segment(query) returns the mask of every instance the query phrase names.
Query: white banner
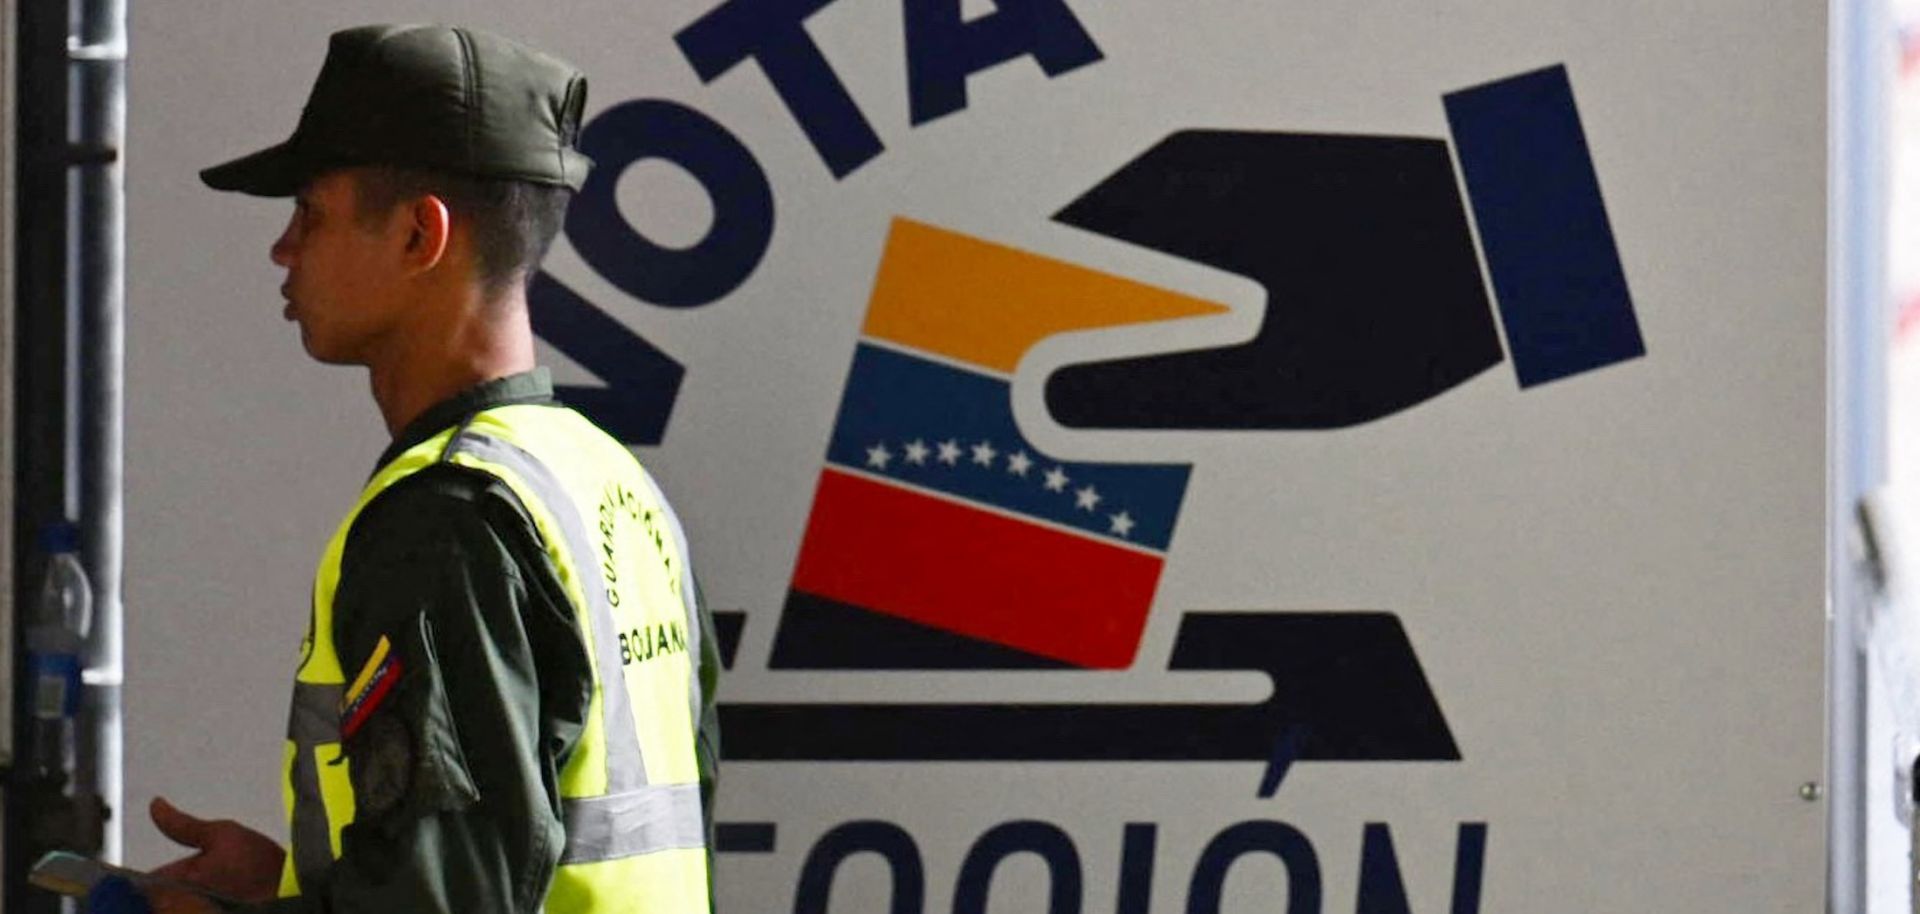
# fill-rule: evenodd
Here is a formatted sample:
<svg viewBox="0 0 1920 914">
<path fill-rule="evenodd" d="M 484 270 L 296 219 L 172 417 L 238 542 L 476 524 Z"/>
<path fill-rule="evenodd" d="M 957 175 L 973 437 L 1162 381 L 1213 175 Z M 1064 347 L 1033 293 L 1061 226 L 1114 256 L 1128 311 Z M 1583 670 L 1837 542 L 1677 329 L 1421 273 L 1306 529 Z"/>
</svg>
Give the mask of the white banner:
<svg viewBox="0 0 1920 914">
<path fill-rule="evenodd" d="M 509 34 L 577 62 L 593 80 L 583 147 L 599 164 L 534 290 L 535 323 L 563 394 L 636 447 L 686 519 L 703 585 L 727 632 L 718 898 L 728 912 L 1809 911 L 1821 904 L 1825 810 L 1799 793 L 1822 776 L 1824 499 L 1825 8 L 1814 3 L 1757 15 L 1745 4 L 1151 2 L 1062 0 L 344 3 L 298 6 L 179 0 L 133 7 L 129 171 L 128 801 L 166 793 L 184 806 L 267 824 L 277 819 L 281 723 L 315 557 L 386 441 L 360 377 L 307 364 L 280 312 L 268 250 L 288 207 L 204 191 L 194 171 L 287 135 L 334 29 L 368 21 L 443 19 Z M 128 835 L 137 865 L 169 854 L 144 825 Z"/>
</svg>

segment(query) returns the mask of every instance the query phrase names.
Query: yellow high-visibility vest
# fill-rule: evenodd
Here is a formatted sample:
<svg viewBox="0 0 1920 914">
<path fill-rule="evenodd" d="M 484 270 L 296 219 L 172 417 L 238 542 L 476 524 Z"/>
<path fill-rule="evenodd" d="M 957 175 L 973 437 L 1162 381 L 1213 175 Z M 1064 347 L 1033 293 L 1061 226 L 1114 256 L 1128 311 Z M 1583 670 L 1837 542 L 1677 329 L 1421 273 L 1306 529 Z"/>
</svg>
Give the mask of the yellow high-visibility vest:
<svg viewBox="0 0 1920 914">
<path fill-rule="evenodd" d="M 569 408 L 522 404 L 492 408 L 403 452 L 374 475 L 325 548 L 315 577 L 310 630 L 296 681 L 285 754 L 284 796 L 291 821 L 292 848 L 281 880 L 281 896 L 298 895 L 302 884 L 317 884 L 341 852 L 341 832 L 354 818 L 354 796 L 339 733 L 346 680 L 332 637 L 334 600 L 346 541 L 354 520 L 377 495 L 416 471 L 442 461 L 482 471 L 504 482 L 527 509 L 575 612 L 595 669 L 595 685 L 580 741 L 559 776 L 567 840 L 543 910 L 556 914 L 693 914 L 710 910 L 710 889 L 695 737 L 702 700 L 697 674 L 701 632 L 684 536 L 663 496 L 629 450 Z M 662 637 L 675 649 L 658 649 Z"/>
</svg>

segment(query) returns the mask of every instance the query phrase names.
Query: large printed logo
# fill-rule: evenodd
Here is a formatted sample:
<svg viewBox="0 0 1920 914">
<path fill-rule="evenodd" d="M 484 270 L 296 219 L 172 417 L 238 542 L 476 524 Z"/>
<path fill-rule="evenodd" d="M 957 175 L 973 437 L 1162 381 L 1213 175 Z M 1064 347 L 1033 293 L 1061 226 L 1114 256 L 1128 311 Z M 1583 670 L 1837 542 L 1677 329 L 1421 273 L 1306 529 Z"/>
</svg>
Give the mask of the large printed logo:
<svg viewBox="0 0 1920 914">
<path fill-rule="evenodd" d="M 1224 306 L 902 219 L 890 233 L 769 662 L 775 669 L 1126 669 L 1134 664 L 1187 486 L 1190 466 L 1067 462 L 1045 452 L 1018 430 L 1011 407 L 1010 374 L 1034 343 L 1063 332 L 1219 314 Z M 730 758 L 767 760 L 1288 760 L 1296 753 L 1319 759 L 1453 759 L 1459 756 L 1402 631 L 1391 615 L 1378 613 L 1194 614 L 1186 616 L 1170 662 L 1173 670 L 1252 670 L 1276 684 L 1272 699 L 1252 705 L 1006 704 L 731 705 L 723 709 Z"/>
<path fill-rule="evenodd" d="M 903 216 L 876 242 L 882 253 L 783 607 L 775 621 L 722 613 L 723 655 L 732 667 L 745 624 L 775 624 L 768 667 L 777 670 L 1101 670 L 1242 671 L 1264 675 L 1272 693 L 1259 703 L 734 703 L 721 706 L 726 759 L 741 761 L 1243 761 L 1261 763 L 1258 794 L 1271 796 L 1294 761 L 1458 761 L 1463 755 L 1405 629 L 1392 611 L 1185 611 L 1165 661 L 1138 652 L 1178 530 L 1191 465 L 1064 460 L 1038 445 L 1014 417 L 1014 372 L 1034 346 L 1061 333 L 1213 318 L 1230 310 L 1219 303 Z M 1554 66 L 1442 95 L 1450 136 L 1427 138 L 1211 130 L 1178 131 L 1082 189 L 1064 188 L 1055 222 L 1248 279 L 1266 291 L 1256 333 L 1234 345 L 1067 365 L 1045 380 L 1045 408 L 1065 428 L 1324 432 L 1389 419 L 1509 360 L 1523 389 L 1637 358 L 1645 351 L 1566 70 Z M 774 235 L 774 195 L 752 153 L 718 122 L 674 102 L 642 100 L 611 107 L 584 130 L 582 145 L 600 164 L 566 224 L 571 244 L 602 276 L 636 297 L 667 307 L 697 307 L 722 298 L 750 277 Z M 825 3 L 800 4 L 796 19 L 749 15 L 732 1 L 682 31 L 680 48 L 708 81 L 748 58 L 759 63 L 833 175 L 846 179 L 882 147 L 798 23 Z M 1025 55 L 1054 77 L 1101 59 L 1099 49 L 1062 2 L 1029 0 L 961 24 L 957 4 L 906 3 L 914 123 L 963 110 L 968 74 Z M 534 283 L 536 331 L 608 384 L 563 389 L 562 396 L 635 445 L 661 441 L 686 368 L 547 275 Z M 714 226 L 694 248 L 674 252 L 644 239 L 616 210 L 611 186 L 630 163 L 664 157 L 696 176 L 714 202 Z M 810 858 L 795 910 L 822 910 L 837 861 L 864 849 L 900 865 L 898 836 L 867 822 Z M 1294 894 L 1308 890 L 1287 832 L 1251 828 L 1223 833 L 1201 858 L 1220 871 L 1239 853 L 1267 849 L 1288 862 Z M 1405 910 L 1389 839 L 1367 826 L 1362 910 Z M 1485 825 L 1462 826 L 1454 911 L 1476 910 Z M 723 826 L 721 851 L 770 851 L 774 823 Z M 1219 886 L 1196 873 L 1190 910 L 1217 910 Z M 1000 849 L 1048 854 L 1045 832 Z"/>
</svg>

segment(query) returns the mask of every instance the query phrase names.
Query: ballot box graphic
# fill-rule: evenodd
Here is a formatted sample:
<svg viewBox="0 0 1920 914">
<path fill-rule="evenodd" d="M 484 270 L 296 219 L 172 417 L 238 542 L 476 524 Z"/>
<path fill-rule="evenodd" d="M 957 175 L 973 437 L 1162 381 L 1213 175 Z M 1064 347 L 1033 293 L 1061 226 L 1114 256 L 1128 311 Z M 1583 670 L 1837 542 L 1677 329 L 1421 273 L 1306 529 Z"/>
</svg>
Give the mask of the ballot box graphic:
<svg viewBox="0 0 1920 914">
<path fill-rule="evenodd" d="M 1247 278 L 1265 290 L 1265 311 L 1252 338 L 1232 345 L 1066 365 L 1046 379 L 1045 407 L 1066 428 L 1324 432 L 1388 419 L 1509 360 L 1522 390 L 1639 357 L 1646 353 L 1564 68 L 1552 67 L 1446 95 L 1451 139 L 1210 130 L 1176 131 L 1067 203 L 1056 222 Z M 1132 670 L 1176 535 L 1191 465 L 1063 460 L 1036 446 L 1013 419 L 1011 376 L 1032 347 L 1056 334 L 1221 316 L 1229 306 L 917 221 L 895 218 L 886 239 L 766 666 L 773 670 Z M 1353 607 L 1325 611 L 1184 611 L 1165 667 L 1170 671 L 1257 671 L 1273 684 L 1270 697 L 1255 703 L 723 703 L 726 757 L 738 760 L 1264 760 L 1263 792 L 1296 760 L 1459 760 L 1461 751 L 1396 614 Z M 744 613 L 721 618 L 728 657 L 738 648 Z"/>
<path fill-rule="evenodd" d="M 1048 666 L 1118 669 L 1132 664 L 1188 479 L 1187 465 L 1101 464 L 1058 460 L 1028 441 L 1013 420 L 1010 373 L 1031 345 L 1054 333 L 1221 313 L 1225 307 L 903 219 L 892 227 L 799 554 L 791 593 L 771 660 L 773 667 Z M 924 630 L 923 649 L 901 652 L 904 634 L 877 640 L 857 632 L 871 615 L 884 616 L 890 631 Z M 940 651 L 928 641 L 966 644 L 941 632 L 974 644 Z"/>
</svg>

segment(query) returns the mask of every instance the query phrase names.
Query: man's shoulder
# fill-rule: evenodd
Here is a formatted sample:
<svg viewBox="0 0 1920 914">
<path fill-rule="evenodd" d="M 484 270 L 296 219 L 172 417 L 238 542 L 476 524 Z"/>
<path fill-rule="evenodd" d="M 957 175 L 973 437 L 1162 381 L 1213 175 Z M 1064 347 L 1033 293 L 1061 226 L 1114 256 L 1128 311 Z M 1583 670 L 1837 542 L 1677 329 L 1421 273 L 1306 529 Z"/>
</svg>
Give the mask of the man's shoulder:
<svg viewBox="0 0 1920 914">
<path fill-rule="evenodd" d="M 519 498 L 503 480 L 483 471 L 444 461 L 413 472 L 376 495 L 356 516 L 345 547 L 349 553 L 369 548 L 386 549 L 396 545 L 421 546 L 489 535 L 507 543 L 536 535 L 533 521 Z"/>
</svg>

